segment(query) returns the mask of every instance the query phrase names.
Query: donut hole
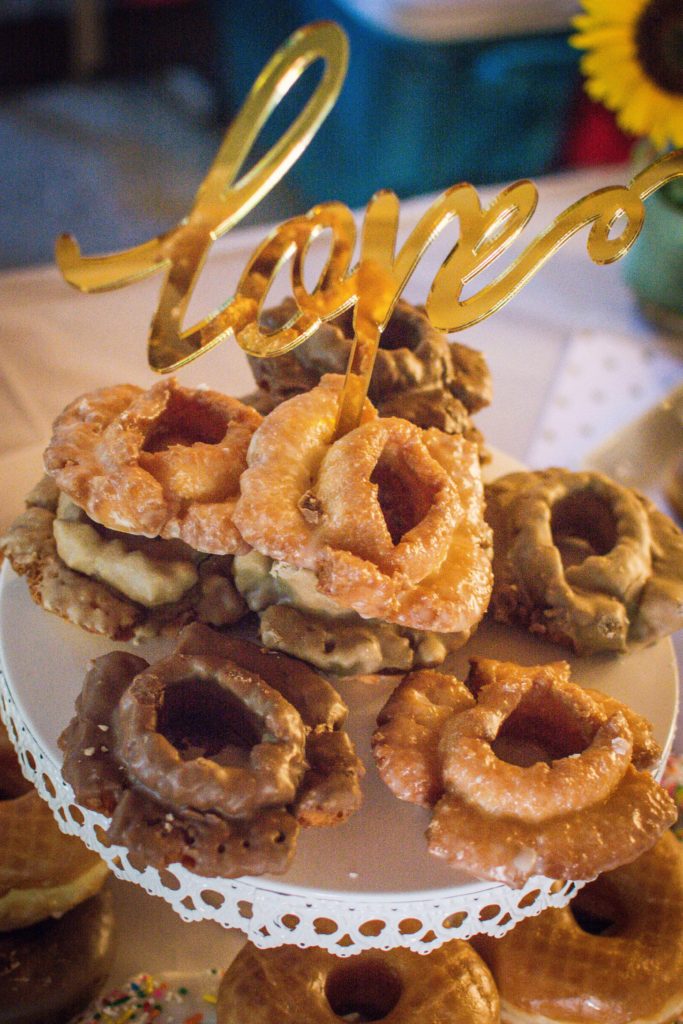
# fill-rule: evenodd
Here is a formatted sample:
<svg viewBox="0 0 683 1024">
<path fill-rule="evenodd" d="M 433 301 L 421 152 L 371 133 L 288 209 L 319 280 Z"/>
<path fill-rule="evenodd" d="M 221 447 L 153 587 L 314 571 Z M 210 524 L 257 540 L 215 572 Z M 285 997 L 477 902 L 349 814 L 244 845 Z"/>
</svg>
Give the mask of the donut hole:
<svg viewBox="0 0 683 1024">
<path fill-rule="evenodd" d="M 399 460 L 385 448 L 381 454 L 370 477 L 370 482 L 377 487 L 377 498 L 393 543 L 397 544 L 402 537 L 421 522 L 429 510 L 434 496 L 433 489 L 415 472 L 407 461 Z"/>
<path fill-rule="evenodd" d="M 18 768 L 4 772 L 0 778 L 0 802 L 17 799 L 30 791 L 34 787 L 23 776 Z"/>
<path fill-rule="evenodd" d="M 5 801 L 15 799 L 30 791 L 34 787 L 24 776 L 21 769 L 19 760 L 13 748 L 9 745 L 0 747 L 0 801 Z"/>
<path fill-rule="evenodd" d="M 393 314 L 382 334 L 380 342 L 381 348 L 390 351 L 407 348 L 412 351 L 416 350 L 424 340 L 425 330 L 428 325 L 425 320 L 416 316 Z"/>
<path fill-rule="evenodd" d="M 339 1018 L 361 1022 L 381 1021 L 395 1008 L 402 994 L 403 986 L 399 975 L 381 959 L 373 957 L 342 965 L 334 969 L 328 978 L 325 989 L 325 994 L 332 1012 Z"/>
<path fill-rule="evenodd" d="M 599 879 L 580 890 L 569 905 L 569 909 L 578 927 L 585 933 L 598 936 L 609 937 L 618 933 L 626 919 L 625 908 L 613 890 L 606 886 L 602 880 Z"/>
<path fill-rule="evenodd" d="M 141 450 L 150 453 L 162 452 L 175 445 L 190 446 L 195 443 L 216 445 L 224 438 L 228 428 L 228 418 L 225 411 L 198 399 L 176 391 L 171 391 L 166 408 L 154 422 L 146 437 Z"/>
<path fill-rule="evenodd" d="M 593 739 L 586 731 L 586 726 L 554 692 L 535 688 L 521 701 L 519 705 L 505 720 L 491 745 L 496 756 L 502 761 L 522 767 L 528 767 L 539 762 L 549 763 L 560 758 L 582 753 Z"/>
<path fill-rule="evenodd" d="M 215 680 L 189 678 L 167 684 L 157 718 L 157 730 L 177 751 L 184 762 L 203 756 L 222 764 L 233 763 L 246 763 L 251 748 L 262 739 L 256 722 L 241 703 Z"/>
<path fill-rule="evenodd" d="M 587 557 L 607 555 L 617 543 L 617 528 L 614 515 L 608 502 L 599 496 L 589 491 L 583 490 L 571 494 L 559 501 L 553 506 L 551 516 L 551 529 L 553 541 L 560 554 L 564 569 L 581 564 Z"/>
</svg>

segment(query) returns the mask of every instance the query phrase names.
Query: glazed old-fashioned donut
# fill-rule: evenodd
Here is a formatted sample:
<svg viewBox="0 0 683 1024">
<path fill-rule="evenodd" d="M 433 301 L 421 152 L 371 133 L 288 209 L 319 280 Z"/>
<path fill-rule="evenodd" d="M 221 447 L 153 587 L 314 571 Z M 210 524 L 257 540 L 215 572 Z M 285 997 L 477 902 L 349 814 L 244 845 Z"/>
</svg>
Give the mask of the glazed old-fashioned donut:
<svg viewBox="0 0 683 1024">
<path fill-rule="evenodd" d="M 44 455 L 45 468 L 59 488 L 97 523 L 112 530 L 142 536 L 180 539 L 197 551 L 224 555 L 245 548 L 231 518 L 251 436 L 261 421 L 260 415 L 234 398 L 204 388 L 186 389 L 172 379 L 159 381 L 146 391 L 134 385 L 121 385 L 100 389 L 73 401 L 54 421 L 52 436 Z"/>
<path fill-rule="evenodd" d="M 604 704 L 570 682 L 567 663 L 526 667 L 487 659 L 474 659 L 471 688 L 476 691 L 477 704 L 447 717 L 440 731 L 439 744 L 444 794 L 437 803 L 427 833 L 430 852 L 480 877 L 519 887 L 531 876 L 541 874 L 551 878 L 584 880 L 633 860 L 650 847 L 676 819 L 676 805 L 648 772 L 656 749 L 645 727 L 641 733 L 648 739 L 644 746 L 628 725 L 634 713 L 620 710 L 615 700 Z"/>
<path fill-rule="evenodd" d="M 334 432 L 343 377 L 327 375 L 316 388 L 277 407 L 254 434 L 234 516 L 237 526 L 265 564 L 257 582 L 246 582 L 242 561 L 236 561 L 235 579 L 251 607 L 263 614 L 273 605 L 295 605 L 297 612 L 326 623 L 330 629 L 376 621 L 408 631 L 445 636 L 448 642 L 431 646 L 432 665 L 444 659 L 448 647 L 462 645 L 483 616 L 490 595 L 489 533 L 483 519 L 483 490 L 476 450 L 466 439 L 433 429 L 424 431 L 403 419 L 379 418 L 368 403 L 360 426 L 335 441 Z M 262 629 L 263 643 L 279 646 L 278 629 Z M 399 667 L 389 661 L 364 671 Z M 414 642 L 415 657 L 421 643 Z M 293 646 L 288 652 L 303 654 Z"/>
<path fill-rule="evenodd" d="M 188 622 L 199 620 L 215 626 L 231 625 L 245 615 L 248 608 L 232 582 L 233 557 L 228 555 L 202 555 L 178 541 L 144 540 L 142 549 L 140 539 L 101 530 L 72 504 L 65 505 L 53 480 L 45 476 L 26 498 L 27 507 L 0 540 L 0 557 L 5 554 L 15 571 L 26 578 L 32 599 L 46 610 L 87 631 L 119 641 L 147 639 L 159 635 L 175 635 Z M 76 537 L 68 549 L 77 553 L 76 560 L 57 543 L 56 532 Z M 77 568 L 70 568 L 63 558 L 68 558 Z M 95 565 L 91 552 L 97 552 Z"/>
<path fill-rule="evenodd" d="M 399 799 L 432 807 L 443 793 L 443 782 L 439 749 L 439 740 L 445 721 L 455 712 L 475 705 L 475 699 L 465 685 L 454 676 L 434 670 L 424 669 L 407 674 L 393 692 L 377 717 L 377 727 L 372 736 L 372 749 L 380 777 Z"/>
<path fill-rule="evenodd" d="M 247 942 L 225 974 L 218 991 L 217 1024 L 241 1024 L 248 1019 L 251 1024 L 335 1024 L 341 1019 L 381 1020 L 387 1024 L 425 1024 L 451 1020 L 463 1024 L 495 1024 L 499 1019 L 499 997 L 488 969 L 468 943 L 456 939 L 423 956 L 401 948 L 388 951 L 365 951 L 347 959 L 341 959 L 324 950 L 316 948 L 300 949 L 290 946 L 261 950 Z"/>
<path fill-rule="evenodd" d="M 106 834 L 112 843 L 124 845 L 136 858 L 159 868 L 178 862 L 200 875 L 227 877 L 284 872 L 293 855 L 300 824 L 330 825 L 340 823 L 359 806 L 362 767 L 342 727 L 348 710 L 331 686 L 313 671 L 281 655 L 265 654 L 248 642 L 222 636 L 196 624 L 182 632 L 176 652 L 153 665 L 126 652 L 114 651 L 93 662 L 76 705 L 76 715 L 59 740 L 64 753 L 63 774 L 81 804 L 112 817 Z"/>
<path fill-rule="evenodd" d="M 518 887 L 536 873 L 559 879 L 585 879 L 633 859 L 652 845 L 677 816 L 672 799 L 647 771 L 657 765 L 662 754 L 647 722 L 621 703 L 570 683 L 568 663 L 529 666 L 478 658 L 472 660 L 466 687 L 452 676 L 433 672 L 413 672 L 405 678 L 380 712 L 372 743 L 379 774 L 398 798 L 434 807 L 427 833 L 429 852 L 476 876 Z"/>
<path fill-rule="evenodd" d="M 502 938 L 478 937 L 475 943 L 492 970 L 501 996 L 501 1018 L 504 1024 L 519 1024 L 532 1020 L 538 1024 L 667 1024 L 683 1014 L 683 847 L 667 832 L 653 848 L 631 863 L 604 874 L 581 890 L 568 907 L 544 910 L 539 916 L 524 919 Z"/>
<path fill-rule="evenodd" d="M 369 397 L 382 416 L 400 416 L 425 429 L 435 427 L 445 432 L 462 434 L 477 444 L 483 454 L 483 438 L 472 422 L 471 415 L 491 402 L 491 378 L 484 356 L 469 347 L 449 341 L 443 333 L 433 328 L 424 312 L 400 299 L 386 328 L 382 334 L 369 387 Z M 269 412 L 277 405 L 316 386 L 326 373 L 344 374 L 348 364 L 353 336 L 352 315 L 348 312 L 330 322 L 323 323 L 309 339 L 294 350 L 276 358 L 248 358 L 258 387 L 256 394 L 248 398 L 260 412 Z M 279 328 L 297 311 L 293 299 L 287 299 L 279 306 L 266 312 L 261 320 L 265 330 Z"/>
<path fill-rule="evenodd" d="M 406 675 L 394 690 L 377 717 L 377 727 L 372 736 L 373 755 L 381 777 L 397 798 L 430 807 L 434 806 L 444 791 L 444 766 L 439 748 L 441 734 L 446 722 L 453 714 L 476 706 L 475 695 L 502 670 L 507 674 L 512 667 L 491 660 L 473 659 L 466 685 L 451 674 L 434 670 L 417 670 Z M 590 722 L 602 727 L 617 714 L 625 718 L 632 743 L 631 763 L 640 770 L 647 770 L 658 764 L 662 752 L 653 737 L 650 724 L 622 703 L 595 690 L 571 688 L 571 694 L 579 699 L 578 711 L 583 707 L 587 714 L 583 726 L 578 718 L 569 734 L 570 723 L 564 722 L 565 741 L 577 748 L 589 745 L 591 741 Z M 543 711 L 527 692 L 524 704 L 515 710 L 516 741 L 509 731 L 496 738 L 496 748 L 501 755 L 506 754 L 516 763 L 533 763 L 534 758 L 544 761 L 557 742 L 554 720 L 544 721 Z M 568 684 L 570 673 L 569 664 L 561 662 L 548 667 L 556 679 Z M 488 768 L 491 769 L 491 750 L 486 748 Z M 584 693 L 600 706 L 583 700 Z"/>
<path fill-rule="evenodd" d="M 108 870 L 104 862 L 78 839 L 61 833 L 48 805 L 22 776 L 15 753 L 4 727 L 0 721 L 0 932 L 26 927 L 48 917 L 61 915 L 98 892 L 107 878 Z"/>
<path fill-rule="evenodd" d="M 23 928 L 0 934 L 0 1021 L 4 1024 L 67 1024 L 90 1003 L 104 985 L 113 960 L 115 931 L 112 894 L 106 889 L 58 917 L 50 917 Z"/>
<path fill-rule="evenodd" d="M 644 496 L 596 472 L 574 472 L 554 468 L 543 471 L 512 473 L 486 487 L 487 518 L 494 531 L 494 583 L 492 606 L 496 620 L 522 625 L 556 643 L 572 646 L 579 654 L 626 650 L 630 645 L 651 642 L 683 626 L 683 533 Z"/>
</svg>

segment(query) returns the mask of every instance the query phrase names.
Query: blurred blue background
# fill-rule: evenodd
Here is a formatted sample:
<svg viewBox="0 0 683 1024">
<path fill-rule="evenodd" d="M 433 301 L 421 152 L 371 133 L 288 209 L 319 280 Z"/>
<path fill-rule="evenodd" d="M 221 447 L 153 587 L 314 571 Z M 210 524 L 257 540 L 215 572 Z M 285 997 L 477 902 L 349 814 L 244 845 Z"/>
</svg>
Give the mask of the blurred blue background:
<svg viewBox="0 0 683 1024">
<path fill-rule="evenodd" d="M 231 119 L 266 60 L 295 28 L 322 17 L 342 23 L 352 44 L 349 72 L 339 102 L 301 160 L 250 217 L 248 223 L 277 221 L 305 210 L 316 201 L 335 198 L 362 207 L 377 188 L 392 188 L 402 197 L 438 190 L 463 179 L 479 185 L 538 175 L 580 163 L 615 159 L 625 145 L 613 128 L 582 96 L 576 52 L 566 42 L 575 0 L 208 0 L 3 0 L 0 9 L 0 267 L 51 262 L 55 236 L 64 230 L 74 233 L 87 253 L 111 251 L 137 243 L 170 227 L 185 214 Z M 268 147 L 300 108 L 320 73 L 315 65 L 306 72 L 267 125 L 254 156 Z"/>
<path fill-rule="evenodd" d="M 558 166 L 578 87 L 577 53 L 568 46 L 566 29 L 508 37 L 502 35 L 506 4 L 487 5 L 498 16 L 490 19 L 488 28 L 497 34 L 491 39 L 427 39 L 399 36 L 345 4 L 321 0 L 280 0 L 254 31 L 249 0 L 236 0 L 228 4 L 215 3 L 219 80 L 227 97 L 234 101 L 243 96 L 269 53 L 298 25 L 329 16 L 346 28 L 351 48 L 350 69 L 339 100 L 311 146 L 290 174 L 309 204 L 321 198 L 340 198 L 354 206 L 362 205 L 377 188 L 390 187 L 403 197 L 438 189 L 461 180 L 481 184 L 540 174 Z M 286 120 L 284 108 L 273 120 L 273 129 L 265 133 L 269 139 Z"/>
</svg>

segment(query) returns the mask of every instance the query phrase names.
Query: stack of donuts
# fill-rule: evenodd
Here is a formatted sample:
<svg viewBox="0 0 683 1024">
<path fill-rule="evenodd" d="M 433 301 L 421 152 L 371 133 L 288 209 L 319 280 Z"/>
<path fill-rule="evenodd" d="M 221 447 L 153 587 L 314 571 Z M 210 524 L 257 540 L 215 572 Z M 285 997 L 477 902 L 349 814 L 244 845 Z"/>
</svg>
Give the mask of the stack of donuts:
<svg viewBox="0 0 683 1024">
<path fill-rule="evenodd" d="M 109 817 L 108 842 L 126 847 L 132 862 L 162 868 L 178 863 L 199 875 L 225 878 L 287 871 L 301 827 L 342 826 L 361 804 L 363 771 L 375 769 L 395 796 L 430 809 L 425 849 L 475 877 L 520 887 L 537 874 L 560 880 L 608 879 L 595 893 L 642 890 L 649 914 L 662 914 L 683 948 L 681 920 L 641 879 L 661 870 L 681 896 L 680 852 L 665 835 L 677 816 L 672 799 L 653 776 L 663 757 L 649 723 L 624 704 L 581 685 L 581 657 L 620 657 L 673 632 L 683 624 L 683 533 L 644 497 L 597 474 L 560 470 L 510 474 L 485 486 L 481 470 L 488 456 L 471 416 L 491 399 L 488 371 L 479 354 L 447 343 L 421 312 L 400 302 L 385 335 L 359 425 L 339 438 L 336 425 L 352 332 L 348 317 L 326 326 L 288 358 L 254 362 L 258 392 L 244 401 L 170 380 L 145 389 L 123 383 L 76 398 L 57 418 L 45 456 L 45 472 L 0 547 L 39 605 L 77 627 L 123 642 L 173 637 L 174 650 L 155 660 L 117 648 L 89 665 L 73 718 L 61 734 L 65 777 L 80 804 Z M 355 974 L 324 953 L 246 948 L 227 973 L 217 1002 L 219 1023 L 305 1019 L 324 1022 L 355 1013 L 374 1020 L 496 1021 L 499 985 L 505 1021 L 669 1022 L 681 1009 L 681 956 L 658 951 L 656 967 L 670 982 L 619 1009 L 615 992 L 575 972 L 551 991 L 540 970 L 524 980 L 538 948 L 557 949 L 565 939 L 531 938 L 535 927 L 580 939 L 607 979 L 625 968 L 606 951 L 641 948 L 633 935 L 652 917 L 614 916 L 596 936 L 581 925 L 582 907 L 539 917 L 491 948 L 454 942 L 422 961 L 406 951 L 357 957 Z M 466 645 L 486 615 L 576 654 L 572 679 L 567 662 L 523 665 L 479 656 L 463 681 L 449 671 L 448 655 Z M 373 762 L 363 765 L 345 730 L 344 676 L 375 678 L 379 673 L 397 682 L 371 737 Z M 292 310 L 285 306 L 269 313 L 273 326 L 286 321 Z M 245 627 L 258 631 L 259 644 L 244 640 Z"/>
<path fill-rule="evenodd" d="M 431 853 L 478 876 L 519 888 L 533 875 L 584 880 L 631 860 L 649 848 L 678 817 L 673 800 L 649 773 L 662 757 L 648 723 L 622 703 L 572 684 L 567 662 L 528 667 L 489 659 L 473 659 L 466 686 L 454 677 L 428 670 L 406 675 L 380 713 L 373 743 L 379 773 L 397 797 L 434 808 L 427 835 Z"/>
<path fill-rule="evenodd" d="M 92 662 L 73 718 L 59 741 L 64 751 L 63 774 L 81 805 L 109 816 L 108 839 L 129 849 L 142 864 L 162 868 L 178 862 L 199 875 L 224 878 L 286 871 L 293 855 L 300 826 L 338 826 L 361 805 L 360 778 L 365 771 L 343 727 L 348 709 L 332 686 L 310 667 L 237 638 L 219 635 L 208 627 L 196 623 L 183 629 L 173 654 L 152 664 L 124 651 L 114 651 Z"/>
<path fill-rule="evenodd" d="M 467 346 L 447 340 L 443 334 L 432 327 L 424 311 L 400 299 L 380 341 L 368 395 L 382 416 L 400 416 L 424 428 L 435 427 L 449 434 L 462 434 L 477 444 L 482 460 L 488 458 L 481 433 L 473 423 L 472 415 L 491 403 L 492 387 L 489 369 L 481 353 Z M 353 340 L 352 316 L 350 311 L 330 322 L 325 323 L 305 342 L 289 353 L 273 358 L 249 358 L 258 390 L 246 399 L 262 413 L 268 413 L 277 405 L 316 386 L 325 374 L 343 374 L 348 364 Z M 293 299 L 286 299 L 281 305 L 266 312 L 263 324 L 264 329 L 278 329 L 297 311 Z"/>
<path fill-rule="evenodd" d="M 185 389 L 172 380 L 162 381 L 147 390 L 129 384 L 103 388 L 74 400 L 56 419 L 52 438 L 44 456 L 46 474 L 26 499 L 26 510 L 11 526 L 0 547 L 16 571 L 26 577 L 32 597 L 39 605 L 84 629 L 117 640 L 141 640 L 159 635 L 175 635 L 186 622 L 200 621 L 223 626 L 240 620 L 246 609 L 232 582 L 232 555 L 246 548 L 231 520 L 250 438 L 262 418 L 237 400 L 206 389 Z"/>
</svg>

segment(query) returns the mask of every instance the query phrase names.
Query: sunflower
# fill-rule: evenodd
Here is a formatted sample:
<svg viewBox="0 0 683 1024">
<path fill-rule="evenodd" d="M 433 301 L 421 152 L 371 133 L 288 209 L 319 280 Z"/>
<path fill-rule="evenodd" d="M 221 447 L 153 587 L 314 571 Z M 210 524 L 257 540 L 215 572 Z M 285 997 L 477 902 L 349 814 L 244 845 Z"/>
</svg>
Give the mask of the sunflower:
<svg viewBox="0 0 683 1024">
<path fill-rule="evenodd" d="M 616 113 L 619 125 L 630 134 L 649 137 L 658 149 L 683 146 L 683 0 L 580 0 L 584 13 L 577 16 L 573 23 L 578 32 L 569 41 L 576 47 L 586 51 L 581 62 L 581 69 L 586 77 L 586 90 L 591 97 Z"/>
</svg>

